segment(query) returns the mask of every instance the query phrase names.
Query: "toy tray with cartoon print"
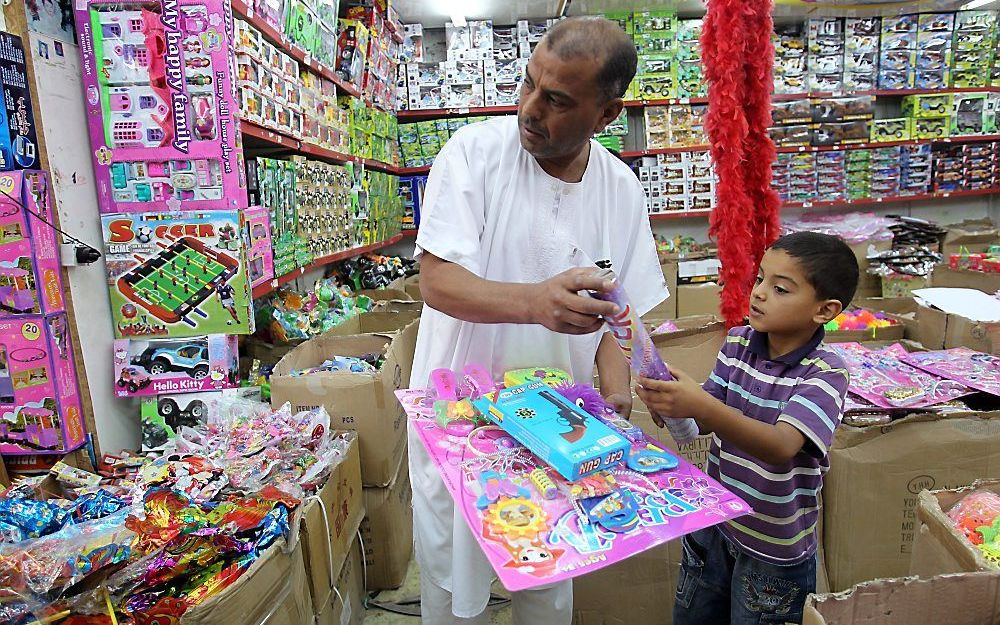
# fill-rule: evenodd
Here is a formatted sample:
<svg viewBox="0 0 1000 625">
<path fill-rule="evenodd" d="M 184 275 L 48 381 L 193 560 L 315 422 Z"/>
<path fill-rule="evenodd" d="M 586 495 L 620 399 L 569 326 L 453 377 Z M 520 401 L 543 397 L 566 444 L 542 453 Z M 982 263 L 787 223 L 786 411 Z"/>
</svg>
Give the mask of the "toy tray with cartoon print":
<svg viewBox="0 0 1000 625">
<path fill-rule="evenodd" d="M 76 6 L 87 114 L 101 212 L 236 208 L 246 207 L 246 186 L 233 79 L 233 14 L 229 0 L 149 0 L 81 0 Z"/>
<path fill-rule="evenodd" d="M 395 392 L 455 502 L 505 588 L 512 592 L 542 586 L 598 570 L 681 536 L 753 512 L 746 503 L 679 456 L 675 468 L 650 472 L 629 469 L 627 462 L 570 483 L 498 428 L 490 426 L 474 440 L 448 433 L 437 423 L 434 402 L 422 388 Z M 631 454 L 662 452 L 649 437 L 632 435 Z"/>
</svg>

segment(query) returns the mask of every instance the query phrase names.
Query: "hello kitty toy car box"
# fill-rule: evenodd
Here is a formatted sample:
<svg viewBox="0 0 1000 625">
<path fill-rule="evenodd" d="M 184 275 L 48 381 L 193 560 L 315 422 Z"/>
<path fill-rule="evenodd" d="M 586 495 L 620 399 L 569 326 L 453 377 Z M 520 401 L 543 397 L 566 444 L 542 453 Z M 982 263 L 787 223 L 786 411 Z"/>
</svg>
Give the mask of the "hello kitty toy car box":
<svg viewBox="0 0 1000 625">
<path fill-rule="evenodd" d="M 229 0 L 161 0 L 153 3 L 92 0 L 78 5 L 77 18 L 87 108 L 101 213 L 119 212 L 237 208 L 246 207 L 246 182 L 233 80 L 233 16 Z"/>
<path fill-rule="evenodd" d="M 137 396 L 217 390 L 239 386 L 238 361 L 238 338 L 234 335 L 216 334 L 183 339 L 115 340 L 114 346 L 115 395 L 119 397 Z"/>
</svg>

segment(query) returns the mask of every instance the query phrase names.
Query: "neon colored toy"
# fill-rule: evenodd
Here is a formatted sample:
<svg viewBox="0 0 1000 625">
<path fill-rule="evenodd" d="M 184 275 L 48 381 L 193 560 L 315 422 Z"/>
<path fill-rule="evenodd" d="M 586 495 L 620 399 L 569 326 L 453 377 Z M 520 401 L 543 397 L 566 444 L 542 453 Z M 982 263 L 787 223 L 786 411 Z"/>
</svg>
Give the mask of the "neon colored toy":
<svg viewBox="0 0 1000 625">
<path fill-rule="evenodd" d="M 619 310 L 619 314 L 605 320 L 634 373 L 652 379 L 669 381 L 674 379 L 659 354 L 638 314 L 631 308 L 628 297 L 613 271 L 604 269 L 596 276 L 614 283 L 613 290 L 609 293 L 590 293 L 594 297 L 617 304 Z M 698 436 L 698 427 L 694 419 L 666 419 L 665 423 L 668 430 L 679 446 L 688 443 Z"/>
<path fill-rule="evenodd" d="M 826 331 L 846 331 L 869 330 L 897 325 L 897 322 L 891 319 L 883 312 L 859 308 L 841 312 L 836 318 L 823 325 Z"/>
<path fill-rule="evenodd" d="M 238 341 L 236 336 L 216 334 L 189 339 L 116 340 L 114 344 L 115 392 L 118 397 L 153 395 L 170 393 L 217 390 L 239 386 L 238 357 Z"/>
<path fill-rule="evenodd" d="M 244 334 L 254 331 L 254 321 L 244 250 L 239 237 L 227 236 L 226 232 L 242 232 L 242 214 L 238 211 L 206 211 L 165 214 L 105 215 L 103 221 L 109 284 L 116 338 L 151 336 L 183 337 L 217 333 Z"/>
<path fill-rule="evenodd" d="M 472 402 L 482 413 L 547 462 L 566 479 L 576 479 L 618 463 L 624 458 L 629 445 L 626 439 L 599 420 L 586 412 L 542 382 L 538 381 L 500 391 L 494 402 L 486 397 Z"/>
<path fill-rule="evenodd" d="M 504 374 L 504 386 L 509 388 L 535 381 L 541 381 L 553 387 L 566 384 L 572 384 L 573 381 L 570 375 L 564 371 L 554 368 L 534 368 L 509 371 Z"/>
<path fill-rule="evenodd" d="M 84 83 L 101 212 L 183 209 L 236 208 L 246 206 L 246 184 L 239 138 L 238 110 L 231 73 L 234 40 L 232 14 L 227 2 L 216 0 L 185 0 L 175 3 L 110 2 L 96 0 L 76 4 Z"/>
<path fill-rule="evenodd" d="M 32 214 L 33 212 L 51 223 L 55 219 L 48 175 L 40 171 L 26 170 L 0 173 L 0 263 L 0 314 L 50 314 L 64 310 L 60 272 L 59 242 L 55 230 Z M 22 209 L 18 202 L 29 210 Z"/>
<path fill-rule="evenodd" d="M 0 321 L 0 454 L 63 454 L 85 444 L 84 425 L 67 319 L 63 312 L 47 316 L 26 315 Z"/>
</svg>

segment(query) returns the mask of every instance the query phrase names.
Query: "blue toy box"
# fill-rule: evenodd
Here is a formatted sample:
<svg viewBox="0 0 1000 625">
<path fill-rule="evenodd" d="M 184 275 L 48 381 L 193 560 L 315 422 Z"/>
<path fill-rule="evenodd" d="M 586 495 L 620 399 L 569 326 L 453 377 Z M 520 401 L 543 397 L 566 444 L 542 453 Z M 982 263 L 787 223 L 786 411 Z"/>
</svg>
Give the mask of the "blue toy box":
<svg viewBox="0 0 1000 625">
<path fill-rule="evenodd" d="M 599 420 L 584 411 L 543 382 L 536 381 L 503 390 L 498 393 L 494 402 L 484 397 L 473 402 L 476 408 L 571 482 L 619 463 L 626 458 L 631 444 L 624 437 Z"/>
</svg>

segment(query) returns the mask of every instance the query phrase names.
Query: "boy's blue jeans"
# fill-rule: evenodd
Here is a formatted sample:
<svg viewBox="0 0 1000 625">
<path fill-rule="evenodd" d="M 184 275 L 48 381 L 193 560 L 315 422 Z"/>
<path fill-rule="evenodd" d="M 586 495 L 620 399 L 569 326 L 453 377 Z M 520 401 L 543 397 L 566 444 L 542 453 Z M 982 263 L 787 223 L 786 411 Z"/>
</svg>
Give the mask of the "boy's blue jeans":
<svg viewBox="0 0 1000 625">
<path fill-rule="evenodd" d="M 673 625 L 744 625 L 801 623 L 804 603 L 808 594 L 815 591 L 816 577 L 816 555 L 800 564 L 786 567 L 766 563 L 743 553 L 713 526 L 682 537 L 683 555 L 673 614 Z"/>
</svg>

